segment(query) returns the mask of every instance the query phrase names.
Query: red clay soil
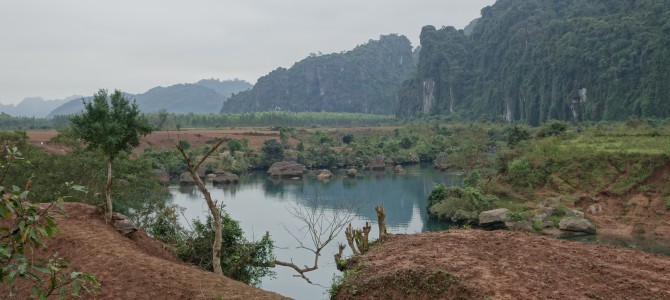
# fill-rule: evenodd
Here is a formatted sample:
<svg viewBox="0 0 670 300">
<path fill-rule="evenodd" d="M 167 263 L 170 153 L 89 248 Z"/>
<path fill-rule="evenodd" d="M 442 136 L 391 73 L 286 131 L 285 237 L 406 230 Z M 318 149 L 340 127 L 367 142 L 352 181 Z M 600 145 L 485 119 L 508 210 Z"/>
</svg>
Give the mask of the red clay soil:
<svg viewBox="0 0 670 300">
<path fill-rule="evenodd" d="M 175 131 L 157 131 L 142 138 L 139 146 L 135 148 L 134 153 L 140 153 L 146 148 L 160 149 L 175 148 L 176 141 L 187 141 L 190 145 L 195 147 L 203 145 L 207 143 L 215 143 L 217 139 L 231 138 L 238 139 L 246 138 L 249 142 L 249 146 L 254 149 L 260 148 L 265 140 L 279 139 L 279 132 L 256 128 L 243 128 L 239 129 L 228 129 L 224 130 L 206 129 L 199 129 Z M 62 153 L 69 150 L 58 145 L 49 143 L 50 139 L 58 134 L 56 131 L 28 131 L 26 132 L 31 142 L 35 145 L 50 153 Z M 291 139 L 288 142 L 293 145 L 297 145 L 298 141 Z"/>
<path fill-rule="evenodd" d="M 97 295 L 85 294 L 83 299 L 266 299 L 286 299 L 276 293 L 268 292 L 222 276 L 179 262 L 162 248 L 162 244 L 140 231 L 133 234 L 133 240 L 125 237 L 115 231 L 112 226 L 106 224 L 101 215 L 97 213 L 95 207 L 79 203 L 66 203 L 65 208 L 68 213 L 68 217 L 57 215 L 57 224 L 61 232 L 55 239 L 48 241 L 46 250 L 35 252 L 40 255 L 55 253 L 69 260 L 73 268 L 82 272 L 94 274 L 101 285 Z M 7 291 L 3 284 L 0 288 L 0 298 L 7 296 Z M 26 295 L 20 295 L 14 299 L 25 299 Z M 23 288 L 19 292 L 27 293 L 27 289 Z"/>
<path fill-rule="evenodd" d="M 337 299 L 595 299 L 670 299 L 670 257 L 626 249 L 561 240 L 521 232 L 468 230 L 451 230 L 442 232 L 390 236 L 380 245 L 373 248 L 367 253 L 354 259 L 350 266 L 351 274 L 340 288 Z"/>
</svg>

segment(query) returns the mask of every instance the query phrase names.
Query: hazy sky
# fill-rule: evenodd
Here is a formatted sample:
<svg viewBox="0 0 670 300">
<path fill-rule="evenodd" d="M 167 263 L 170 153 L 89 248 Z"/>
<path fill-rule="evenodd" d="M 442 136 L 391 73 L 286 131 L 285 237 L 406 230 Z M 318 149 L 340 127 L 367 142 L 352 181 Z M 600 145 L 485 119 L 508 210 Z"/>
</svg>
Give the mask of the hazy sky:
<svg viewBox="0 0 670 300">
<path fill-rule="evenodd" d="M 1 1 L 0 6 L 0 104 L 16 103 L 29 96 L 38 96 L 48 99 L 63 98 L 74 94 L 91 95 L 99 88 L 118 89 L 133 93 L 141 93 L 153 87 L 192 82 L 205 78 L 233 79 L 238 78 L 254 83 L 257 79 L 278 67 L 288 67 L 312 53 L 329 53 L 349 50 L 383 34 L 395 33 L 408 36 L 415 48 L 419 43 L 420 28 L 425 25 L 463 27 L 479 15 L 481 8 L 493 4 L 494 0 L 277 0 L 116 0 L 112 1 L 70 0 L 23 0 L 19 1 Z"/>
</svg>

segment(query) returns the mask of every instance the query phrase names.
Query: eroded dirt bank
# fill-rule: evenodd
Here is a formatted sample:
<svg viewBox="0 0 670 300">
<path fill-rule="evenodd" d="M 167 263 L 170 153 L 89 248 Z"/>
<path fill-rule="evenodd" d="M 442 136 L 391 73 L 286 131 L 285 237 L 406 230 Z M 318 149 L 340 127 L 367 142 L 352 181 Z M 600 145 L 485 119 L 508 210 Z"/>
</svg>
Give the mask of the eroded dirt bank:
<svg viewBox="0 0 670 300">
<path fill-rule="evenodd" d="M 133 240 L 123 237 L 104 221 L 93 206 L 79 203 L 66 203 L 65 208 L 68 213 L 67 218 L 56 214 L 57 224 L 61 232 L 56 238 L 47 242 L 48 250 L 36 252 L 42 257 L 55 253 L 70 260 L 72 268 L 79 271 L 94 274 L 101 285 L 98 295 L 83 295 L 83 299 L 286 299 L 276 293 L 268 292 L 198 268 L 181 263 L 164 250 L 161 243 L 147 236 L 141 231 L 136 233 Z M 0 295 L 8 295 L 3 284 L 0 288 Z M 27 291 L 25 284 L 20 290 Z M 25 299 L 24 295 L 15 299 Z"/>
<path fill-rule="evenodd" d="M 452 230 L 445 232 L 440 232 L 392 236 L 366 254 L 357 258 L 350 266 L 350 274 L 340 288 L 338 299 L 499 299 L 670 299 L 670 257 L 633 250 L 561 240 L 521 232 L 468 230 Z"/>
</svg>

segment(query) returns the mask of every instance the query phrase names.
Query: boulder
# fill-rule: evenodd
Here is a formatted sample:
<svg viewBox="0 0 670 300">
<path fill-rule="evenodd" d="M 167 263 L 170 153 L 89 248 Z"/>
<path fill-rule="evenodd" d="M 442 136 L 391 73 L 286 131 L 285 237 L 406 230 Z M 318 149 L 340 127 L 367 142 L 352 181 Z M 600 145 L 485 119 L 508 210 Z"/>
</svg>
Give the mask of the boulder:
<svg viewBox="0 0 670 300">
<path fill-rule="evenodd" d="M 350 178 L 355 178 L 357 174 L 357 169 L 355 168 L 351 168 L 346 170 L 346 176 Z"/>
<path fill-rule="evenodd" d="M 381 155 L 376 155 L 374 159 L 366 166 L 366 170 L 367 169 L 375 171 L 382 171 L 386 168 L 386 163 L 384 157 Z"/>
<path fill-rule="evenodd" d="M 203 165 L 201 165 L 196 171 L 197 175 L 201 178 L 205 178 L 206 176 L 206 170 L 207 170 L 205 166 Z"/>
<path fill-rule="evenodd" d="M 193 178 L 190 173 L 191 172 L 182 172 L 179 177 L 179 183 L 185 185 L 191 185 L 195 184 L 195 182 Z"/>
<path fill-rule="evenodd" d="M 206 179 L 211 180 L 212 180 L 218 175 L 214 173 L 211 173 L 206 175 Z"/>
<path fill-rule="evenodd" d="M 603 213 L 604 211 L 601 205 L 599 204 L 593 204 L 589 206 L 586 211 L 590 214 L 593 215 L 599 215 Z"/>
<path fill-rule="evenodd" d="M 317 179 L 322 180 L 328 180 L 332 178 L 333 176 L 333 175 L 329 170 L 325 169 L 318 171 L 318 173 L 316 176 Z"/>
<path fill-rule="evenodd" d="M 509 210 L 504 208 L 499 208 L 501 209 L 497 209 L 481 212 L 479 215 L 479 225 L 486 228 L 497 228 L 506 227 L 505 223 L 508 219 L 507 213 L 508 215 Z"/>
<path fill-rule="evenodd" d="M 303 165 L 296 162 L 290 159 L 286 159 L 283 161 L 274 163 L 267 172 L 268 175 L 272 177 L 283 177 L 290 178 L 299 177 L 301 178 L 306 171 L 307 173 L 307 168 Z"/>
<path fill-rule="evenodd" d="M 433 165 L 435 169 L 439 169 L 439 170 L 443 171 L 448 169 L 447 155 L 445 152 L 441 152 L 441 154 L 440 152 L 434 161 L 433 160 Z"/>
<path fill-rule="evenodd" d="M 139 228 L 126 216 L 118 213 L 113 213 L 112 215 L 112 219 L 113 225 L 117 231 L 121 233 L 122 235 L 127 236 L 132 233 L 138 231 Z"/>
<path fill-rule="evenodd" d="M 396 165 L 394 168 L 394 172 L 397 174 L 404 173 L 405 171 L 403 167 L 401 166 L 403 165 Z"/>
<path fill-rule="evenodd" d="M 227 184 L 236 183 L 239 181 L 239 177 L 235 174 L 227 172 L 222 172 L 224 173 L 217 173 L 212 179 L 212 180 L 214 184 Z"/>
<path fill-rule="evenodd" d="M 565 217 L 559 221 L 559 229 L 566 231 L 577 232 L 590 233 L 592 234 L 596 232 L 595 226 L 588 220 L 583 218 L 576 217 L 570 216 L 572 217 Z"/>
<path fill-rule="evenodd" d="M 165 171 L 159 169 L 155 169 L 154 168 L 153 173 L 160 184 L 165 186 L 169 184 L 170 179 L 169 174 Z"/>
</svg>

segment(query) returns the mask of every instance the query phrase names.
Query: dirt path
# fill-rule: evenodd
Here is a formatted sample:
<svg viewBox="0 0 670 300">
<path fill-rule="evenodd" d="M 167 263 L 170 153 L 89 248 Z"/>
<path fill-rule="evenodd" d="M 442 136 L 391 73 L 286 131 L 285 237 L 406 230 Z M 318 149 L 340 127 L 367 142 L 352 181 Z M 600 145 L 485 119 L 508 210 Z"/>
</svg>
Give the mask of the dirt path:
<svg viewBox="0 0 670 300">
<path fill-rule="evenodd" d="M 96 299 L 285 299 L 280 295 L 262 290 L 179 262 L 162 249 L 162 245 L 141 232 L 136 236 L 134 241 L 122 236 L 104 222 L 93 206 L 77 203 L 66 203 L 65 207 L 69 217 L 57 216 L 57 224 L 61 231 L 57 238 L 48 242 L 48 253 L 57 253 L 62 257 L 68 258 L 75 269 L 82 272 L 93 273 L 102 286 Z M 7 295 L 3 285 L 0 289 L 0 295 Z M 83 298 L 88 299 L 92 296 L 88 295 Z"/>
<path fill-rule="evenodd" d="M 344 284 L 337 298 L 378 299 L 397 299 L 401 298 L 424 299 L 446 298 L 483 299 L 670 299 L 670 257 L 601 245 L 595 245 L 561 240 L 518 232 L 502 231 L 491 232 L 476 230 L 451 230 L 444 232 L 392 236 L 381 245 L 373 249 L 354 263 L 352 269 L 360 270 L 360 274 Z"/>
</svg>

